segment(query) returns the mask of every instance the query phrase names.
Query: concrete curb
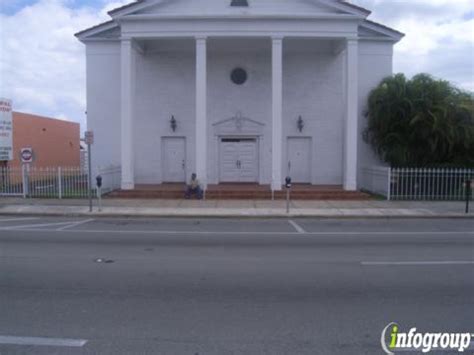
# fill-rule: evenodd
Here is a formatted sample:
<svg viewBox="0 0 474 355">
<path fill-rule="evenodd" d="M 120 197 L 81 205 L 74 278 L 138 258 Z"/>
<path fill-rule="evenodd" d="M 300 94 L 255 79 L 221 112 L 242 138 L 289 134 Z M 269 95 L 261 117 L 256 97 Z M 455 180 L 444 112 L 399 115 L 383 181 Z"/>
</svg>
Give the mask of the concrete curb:
<svg viewBox="0 0 474 355">
<path fill-rule="evenodd" d="M 163 210 L 147 211 L 147 209 L 135 209 L 135 211 L 119 211 L 113 212 L 109 211 L 99 212 L 98 211 L 88 212 L 88 207 L 56 206 L 49 208 L 41 207 L 41 210 L 31 208 L 31 206 L 17 206 L 17 208 L 9 210 L 4 210 L 0 209 L 0 216 L 34 216 L 69 217 L 79 217 L 134 218 L 156 218 L 160 217 L 171 218 L 244 218 L 254 219 L 263 218 L 310 218 L 333 219 L 347 219 L 351 218 L 360 219 L 474 219 L 474 214 L 452 213 L 438 213 L 428 210 L 390 209 L 374 209 L 373 213 L 368 212 L 362 213 L 359 211 L 347 209 L 329 209 L 312 211 L 310 210 L 301 210 L 287 214 L 286 211 L 268 210 L 261 211 L 235 210 L 206 211 L 197 211 L 194 209 L 182 209 L 174 211 Z M 61 211 L 51 209 L 61 208 Z"/>
</svg>

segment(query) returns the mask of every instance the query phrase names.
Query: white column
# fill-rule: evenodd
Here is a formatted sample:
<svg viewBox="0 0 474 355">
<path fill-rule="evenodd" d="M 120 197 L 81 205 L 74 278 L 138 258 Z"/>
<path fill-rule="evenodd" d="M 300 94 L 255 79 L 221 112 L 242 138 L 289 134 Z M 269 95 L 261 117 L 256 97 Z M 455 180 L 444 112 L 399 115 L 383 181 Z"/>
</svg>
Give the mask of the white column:
<svg viewBox="0 0 474 355">
<path fill-rule="evenodd" d="M 123 39 L 121 42 L 121 164 L 122 172 L 121 189 L 128 190 L 134 189 L 134 154 L 133 131 L 133 111 L 134 103 L 135 57 L 131 39 Z"/>
<path fill-rule="evenodd" d="M 282 83 L 283 57 L 282 59 L 283 50 L 282 43 L 283 39 L 274 37 L 272 40 L 272 185 L 272 190 L 282 190 L 282 124 Z"/>
<path fill-rule="evenodd" d="M 198 178 L 201 182 L 203 188 L 206 189 L 207 185 L 207 45 L 205 37 L 196 38 L 196 143 L 196 173 Z"/>
<path fill-rule="evenodd" d="M 344 144 L 344 179 L 343 184 L 345 190 L 352 191 L 357 190 L 357 172 L 358 126 L 358 39 L 347 39 L 346 44 L 345 92 L 346 94 L 346 114 Z"/>
</svg>

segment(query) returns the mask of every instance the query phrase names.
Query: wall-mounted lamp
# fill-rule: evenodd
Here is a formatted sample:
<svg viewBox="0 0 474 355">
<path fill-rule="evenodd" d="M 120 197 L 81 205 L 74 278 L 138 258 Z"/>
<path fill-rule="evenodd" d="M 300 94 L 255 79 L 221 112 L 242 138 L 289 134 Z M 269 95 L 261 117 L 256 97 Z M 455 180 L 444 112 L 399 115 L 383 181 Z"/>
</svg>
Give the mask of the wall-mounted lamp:
<svg viewBox="0 0 474 355">
<path fill-rule="evenodd" d="M 177 128 L 177 122 L 173 114 L 170 121 L 170 126 L 173 132 L 175 132 Z"/>
<path fill-rule="evenodd" d="M 303 132 L 302 131 L 304 127 L 304 122 L 301 115 L 298 118 L 297 123 L 297 127 L 299 131 L 299 132 Z"/>
</svg>

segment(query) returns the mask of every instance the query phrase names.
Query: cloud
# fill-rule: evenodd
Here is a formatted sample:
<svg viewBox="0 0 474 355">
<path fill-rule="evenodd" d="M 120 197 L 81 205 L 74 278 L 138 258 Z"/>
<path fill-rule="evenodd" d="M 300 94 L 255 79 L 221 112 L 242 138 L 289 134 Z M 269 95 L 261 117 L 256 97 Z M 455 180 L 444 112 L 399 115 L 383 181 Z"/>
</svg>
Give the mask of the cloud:
<svg viewBox="0 0 474 355">
<path fill-rule="evenodd" d="M 14 99 L 14 110 L 36 113 L 55 117 L 66 116 L 71 120 L 80 122 L 84 130 L 86 105 L 85 94 L 85 57 L 84 46 L 74 37 L 74 33 L 97 24 L 108 19 L 107 10 L 123 5 L 126 1 L 103 2 L 99 9 L 89 6 L 73 7 L 73 0 L 40 0 L 35 3 L 28 5 L 11 15 L 0 14 L 0 96 Z"/>
<path fill-rule="evenodd" d="M 109 19 L 106 11 L 130 2 L 129 0 L 0 0 L 0 96 L 13 98 L 15 110 L 30 112 L 56 117 L 61 116 L 81 123 L 84 130 L 86 105 L 85 94 L 85 59 L 84 46 L 74 37 L 74 33 Z M 419 72 L 427 72 L 439 77 L 452 81 L 467 89 L 474 90 L 474 13 L 472 7 L 472 0 L 418 0 L 410 1 L 398 0 L 352 0 L 356 4 L 374 11 L 370 18 L 396 28 L 408 35 L 395 47 L 395 71 L 404 72 L 410 76 Z"/>
<path fill-rule="evenodd" d="M 413 1 L 361 0 L 352 0 L 355 4 L 365 7 L 373 11 L 370 18 L 381 22 L 405 33 L 406 37 L 395 47 L 394 64 L 395 71 L 405 73 L 410 76 L 420 72 L 426 72 L 440 78 L 448 80 L 468 90 L 474 91 L 474 15 L 472 7 L 472 0 L 417 0 Z"/>
</svg>

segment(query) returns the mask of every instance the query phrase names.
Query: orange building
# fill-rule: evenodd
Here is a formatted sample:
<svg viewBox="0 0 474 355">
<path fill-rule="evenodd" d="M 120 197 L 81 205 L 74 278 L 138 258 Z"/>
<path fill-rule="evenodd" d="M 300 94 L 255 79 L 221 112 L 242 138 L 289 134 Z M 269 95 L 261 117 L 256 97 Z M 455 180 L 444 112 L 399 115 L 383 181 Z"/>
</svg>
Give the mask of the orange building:
<svg viewBox="0 0 474 355">
<path fill-rule="evenodd" d="M 80 127 L 79 123 L 72 122 L 29 114 L 17 112 L 13 112 L 13 160 L 7 164 L 11 167 L 20 167 L 22 163 L 20 155 L 23 148 L 32 148 L 33 152 L 33 161 L 30 166 L 37 167 L 80 167 Z"/>
</svg>

